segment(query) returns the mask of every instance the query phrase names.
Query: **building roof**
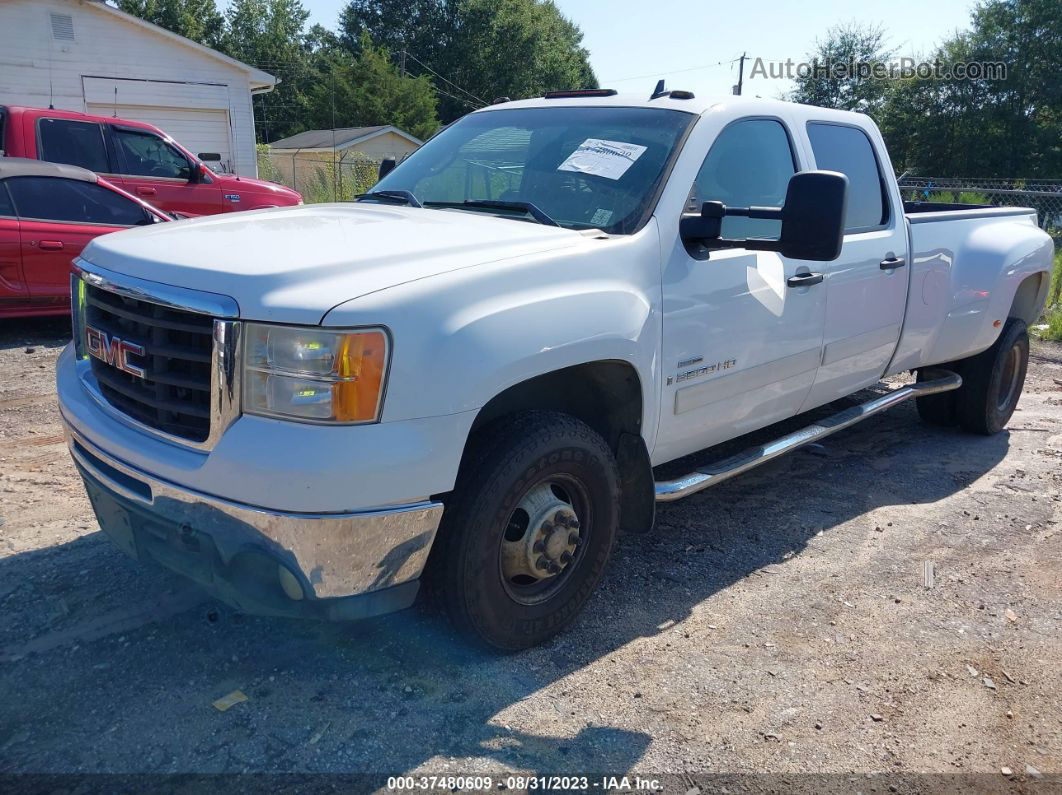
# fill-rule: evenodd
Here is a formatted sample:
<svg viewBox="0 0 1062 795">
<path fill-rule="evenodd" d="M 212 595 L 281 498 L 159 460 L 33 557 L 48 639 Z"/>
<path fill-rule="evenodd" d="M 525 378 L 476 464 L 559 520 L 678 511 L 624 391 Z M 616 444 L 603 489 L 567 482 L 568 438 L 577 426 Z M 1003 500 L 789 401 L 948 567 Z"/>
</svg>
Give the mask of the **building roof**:
<svg viewBox="0 0 1062 795">
<path fill-rule="evenodd" d="M 272 75 L 187 38 L 109 5 L 103 0 L 90 0 L 85 6 L 99 11 L 108 13 L 130 24 L 138 26 L 170 40 L 186 46 L 212 58 L 223 62 L 247 73 L 252 93 L 261 93 L 271 91 L 280 81 Z"/>
<path fill-rule="evenodd" d="M 95 173 L 80 167 L 70 165 L 53 163 L 32 159 L 16 157 L 0 157 L 0 180 L 15 177 L 33 176 L 58 177 L 96 183 L 98 179 Z"/>
<path fill-rule="evenodd" d="M 272 149 L 342 149 L 389 132 L 393 132 L 419 146 L 423 143 L 421 140 L 392 125 L 380 125 L 366 127 L 344 128 L 334 130 L 310 130 L 270 143 Z"/>
</svg>

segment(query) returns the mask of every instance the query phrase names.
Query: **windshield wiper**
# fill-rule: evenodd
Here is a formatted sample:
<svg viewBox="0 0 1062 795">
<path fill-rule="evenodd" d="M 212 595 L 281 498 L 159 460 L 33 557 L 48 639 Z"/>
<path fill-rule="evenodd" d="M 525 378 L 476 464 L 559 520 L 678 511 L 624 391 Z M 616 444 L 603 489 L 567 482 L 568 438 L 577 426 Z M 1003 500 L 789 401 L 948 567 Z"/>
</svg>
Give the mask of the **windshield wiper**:
<svg viewBox="0 0 1062 795">
<path fill-rule="evenodd" d="M 405 204 L 417 208 L 424 207 L 414 194 L 409 191 L 403 190 L 379 190 L 356 195 L 355 198 L 359 200 L 366 199 L 377 199 L 385 201 L 392 201 Z"/>
<path fill-rule="evenodd" d="M 517 210 L 525 213 L 541 224 L 559 227 L 559 224 L 534 204 L 530 202 L 518 201 L 488 200 L 467 200 L 460 202 L 438 201 L 424 201 L 424 207 L 465 208 L 484 208 L 488 209 Z"/>
</svg>

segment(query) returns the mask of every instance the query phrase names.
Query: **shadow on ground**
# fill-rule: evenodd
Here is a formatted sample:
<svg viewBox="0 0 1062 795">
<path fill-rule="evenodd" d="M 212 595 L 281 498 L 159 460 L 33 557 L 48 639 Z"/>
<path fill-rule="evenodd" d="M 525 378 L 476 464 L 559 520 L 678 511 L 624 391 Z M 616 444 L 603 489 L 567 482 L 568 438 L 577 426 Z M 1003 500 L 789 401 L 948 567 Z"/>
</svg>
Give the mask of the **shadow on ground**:
<svg viewBox="0 0 1062 795">
<path fill-rule="evenodd" d="M 430 599 L 409 611 L 358 625 L 332 625 L 240 616 L 208 600 L 173 575 L 129 562 L 98 532 L 69 543 L 0 560 L 0 690 L 11 695 L 0 704 L 0 771 L 86 771 L 361 771 L 398 775 L 428 763 L 436 773 L 449 758 L 465 758 L 543 773 L 571 770 L 630 771 L 654 739 L 638 727 L 613 725 L 611 704 L 575 710 L 587 666 L 639 638 L 656 635 L 716 593 L 760 570 L 800 554 L 811 538 L 881 506 L 941 501 L 990 470 L 1007 454 L 1008 433 L 984 439 L 918 425 L 913 406 L 908 404 L 702 494 L 660 509 L 655 532 L 622 538 L 603 585 L 572 630 L 540 648 L 507 657 L 488 654 L 457 640 Z M 548 687 L 546 707 L 537 695 L 533 731 L 510 730 L 509 721 L 527 726 L 523 702 Z M 734 451 L 695 455 L 666 469 L 670 476 Z M 238 688 L 250 698 L 222 714 L 210 702 Z M 827 412 L 819 411 L 786 425 L 795 428 Z"/>
</svg>

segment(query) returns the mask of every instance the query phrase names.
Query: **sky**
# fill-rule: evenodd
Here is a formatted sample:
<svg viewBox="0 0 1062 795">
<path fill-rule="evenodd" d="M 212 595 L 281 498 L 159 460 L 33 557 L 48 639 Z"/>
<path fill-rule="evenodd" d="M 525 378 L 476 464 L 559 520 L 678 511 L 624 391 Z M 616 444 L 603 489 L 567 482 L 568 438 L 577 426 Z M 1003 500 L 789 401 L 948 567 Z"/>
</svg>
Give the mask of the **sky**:
<svg viewBox="0 0 1062 795">
<path fill-rule="evenodd" d="M 900 55 L 931 55 L 936 45 L 955 31 L 967 28 L 975 0 L 891 0 L 887 2 L 855 4 L 848 0 L 814 0 L 810 3 L 767 0 L 745 4 L 692 0 L 554 0 L 562 12 L 580 26 L 593 68 L 603 87 L 650 94 L 658 78 L 665 78 L 668 88 L 690 90 L 703 95 L 729 94 L 737 78 L 736 57 L 747 52 L 744 94 L 775 98 L 792 87 L 789 81 L 750 76 L 758 56 L 766 61 L 802 60 L 831 25 L 852 21 L 883 25 L 889 45 Z M 313 22 L 334 29 L 344 0 L 303 0 Z"/>
</svg>

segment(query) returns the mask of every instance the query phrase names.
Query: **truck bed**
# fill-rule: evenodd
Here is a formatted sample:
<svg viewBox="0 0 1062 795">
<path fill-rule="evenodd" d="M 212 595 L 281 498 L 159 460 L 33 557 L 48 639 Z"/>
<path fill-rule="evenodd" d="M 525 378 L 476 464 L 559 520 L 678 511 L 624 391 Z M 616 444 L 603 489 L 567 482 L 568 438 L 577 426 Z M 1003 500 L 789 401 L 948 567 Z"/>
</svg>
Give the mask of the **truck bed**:
<svg viewBox="0 0 1062 795">
<path fill-rule="evenodd" d="M 979 218 L 1030 215 L 1035 217 L 1036 209 L 1021 207 L 918 201 L 904 201 L 903 206 L 905 214 L 912 223 L 923 223 L 929 221 L 957 220 Z"/>
</svg>

